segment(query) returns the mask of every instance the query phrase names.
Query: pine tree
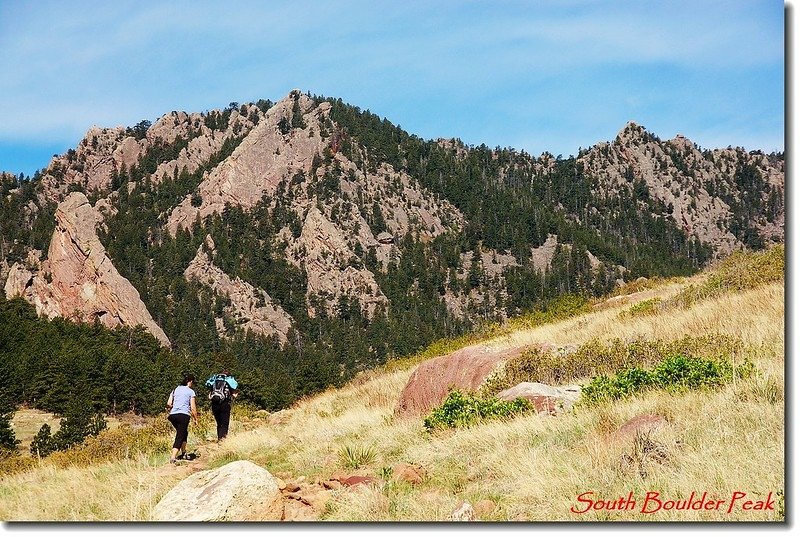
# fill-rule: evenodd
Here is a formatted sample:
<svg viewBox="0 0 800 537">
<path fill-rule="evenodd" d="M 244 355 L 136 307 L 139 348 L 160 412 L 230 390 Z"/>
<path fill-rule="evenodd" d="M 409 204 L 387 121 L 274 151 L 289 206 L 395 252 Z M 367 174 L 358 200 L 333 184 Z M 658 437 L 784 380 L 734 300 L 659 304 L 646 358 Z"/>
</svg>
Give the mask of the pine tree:
<svg viewBox="0 0 800 537">
<path fill-rule="evenodd" d="M 0 386 L 0 455 L 6 452 L 12 452 L 16 451 L 19 442 L 16 438 L 11 422 L 15 410 L 14 399 L 14 395 L 9 385 L 5 384 Z M 6 383 L 14 383 L 15 375 L 14 377 L 9 363 L 3 361 L 0 364 L 0 374 Z"/>
<path fill-rule="evenodd" d="M 34 456 L 45 457 L 57 449 L 52 437 L 51 428 L 48 424 L 43 424 L 40 429 L 34 437 L 31 444 L 30 451 Z"/>
<path fill-rule="evenodd" d="M 11 424 L 11 419 L 13 415 L 13 412 L 3 411 L 7 409 L 0 408 L 0 454 L 7 452 L 12 452 L 16 451 L 19 440 L 17 440 Z"/>
</svg>

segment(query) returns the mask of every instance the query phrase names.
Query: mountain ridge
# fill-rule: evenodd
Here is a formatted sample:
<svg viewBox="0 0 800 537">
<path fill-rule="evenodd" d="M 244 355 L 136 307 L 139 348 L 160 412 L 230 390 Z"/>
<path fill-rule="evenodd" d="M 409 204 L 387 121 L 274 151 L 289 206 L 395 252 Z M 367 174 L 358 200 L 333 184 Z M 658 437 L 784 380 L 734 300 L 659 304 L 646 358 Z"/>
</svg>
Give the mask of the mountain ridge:
<svg viewBox="0 0 800 537">
<path fill-rule="evenodd" d="M 760 248 L 783 240 L 783 156 L 733 149 L 702 150 L 680 135 L 664 142 L 635 122 L 628 122 L 613 141 L 599 143 L 567 159 L 442 140 L 423 140 L 378 117 L 340 101 L 293 91 L 278 102 L 260 101 L 201 114 L 174 112 L 130 128 L 90 129 L 77 148 L 53 159 L 45 171 L 29 181 L 3 175 L 4 220 L 0 282 L 35 251 L 46 252 L 54 234 L 52 213 L 71 191 L 83 191 L 97 212 L 97 234 L 121 277 L 137 289 L 150 315 L 171 341 L 188 352 L 204 353 L 249 335 L 265 338 L 257 362 L 265 368 L 264 355 L 277 351 L 290 372 L 299 356 L 310 354 L 341 371 L 324 382 L 338 382 L 352 372 L 423 346 L 438 337 L 458 334 L 472 326 L 540 307 L 565 292 L 597 296 L 623 281 L 643 276 L 687 274 L 738 248 Z"/>
</svg>

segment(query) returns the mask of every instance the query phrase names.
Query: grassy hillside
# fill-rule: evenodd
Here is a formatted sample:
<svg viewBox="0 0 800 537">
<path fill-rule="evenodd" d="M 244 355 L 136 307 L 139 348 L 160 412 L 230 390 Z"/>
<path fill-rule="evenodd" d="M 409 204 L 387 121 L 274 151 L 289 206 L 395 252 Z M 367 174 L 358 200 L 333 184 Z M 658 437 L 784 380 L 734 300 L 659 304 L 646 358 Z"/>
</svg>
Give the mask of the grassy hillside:
<svg viewBox="0 0 800 537">
<path fill-rule="evenodd" d="M 527 343 L 585 344 L 590 342 L 676 340 L 689 336 L 727 337 L 740 343 L 736 360 L 749 359 L 755 366 L 755 373 L 719 388 L 671 393 L 657 389 L 611 403 L 576 407 L 572 412 L 553 418 L 525 415 L 507 420 L 488 421 L 468 428 L 426 432 L 421 418 L 399 419 L 393 413 L 398 396 L 413 371 L 413 360 L 358 376 L 346 386 L 298 402 L 292 408 L 273 415 L 237 408 L 231 436 L 221 446 L 204 441 L 205 431 L 192 431 L 190 441 L 203 455 L 191 466 L 175 468 L 165 464 L 170 433 L 160 419 L 141 429 L 118 427 L 101 435 L 91 446 L 50 457 L 4 476 L 0 488 L 0 517 L 4 520 L 145 520 L 161 496 L 190 472 L 248 458 L 286 481 L 322 481 L 338 470 L 380 478 L 376 485 L 333 490 L 316 516 L 326 520 L 444 520 L 462 499 L 475 504 L 484 499 L 493 501 L 482 520 L 781 520 L 784 484 L 784 312 L 783 249 L 767 254 L 734 257 L 715 270 L 689 279 L 671 280 L 599 303 L 576 316 L 538 326 L 505 331 L 487 343 L 499 347 Z M 643 514 L 638 511 L 571 513 L 584 507 L 576 498 L 590 490 L 596 499 L 615 499 L 631 492 L 639 500 L 649 491 L 659 491 L 661 499 L 687 499 L 692 491 L 728 501 L 734 491 L 746 492 L 749 499 L 777 498 L 774 511 L 672 511 Z M 629 436 L 617 432 L 622 423 L 639 414 L 660 414 L 668 423 L 646 436 Z M 392 477 L 391 466 L 400 462 L 419 464 L 427 474 L 421 484 L 412 485 Z M 137 449 L 115 449 L 131 442 L 138 437 Z M 567 379 L 585 385 L 590 377 Z"/>
</svg>

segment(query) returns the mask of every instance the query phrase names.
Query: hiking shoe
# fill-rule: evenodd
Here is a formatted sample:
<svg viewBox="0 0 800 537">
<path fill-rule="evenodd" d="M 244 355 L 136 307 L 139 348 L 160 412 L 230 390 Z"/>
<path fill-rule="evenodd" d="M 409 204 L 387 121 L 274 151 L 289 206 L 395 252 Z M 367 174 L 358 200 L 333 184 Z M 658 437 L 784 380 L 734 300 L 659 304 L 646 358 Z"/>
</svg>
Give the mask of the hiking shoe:
<svg viewBox="0 0 800 537">
<path fill-rule="evenodd" d="M 169 463 L 172 464 L 176 464 L 177 460 L 174 458 L 170 458 Z"/>
<path fill-rule="evenodd" d="M 185 453 L 184 459 L 190 461 L 195 459 L 199 457 L 199 454 L 195 453 L 187 453 L 186 455 Z"/>
<path fill-rule="evenodd" d="M 175 459 L 172 460 L 183 460 L 187 458 L 186 455 L 188 454 L 184 453 L 180 453 Z"/>
</svg>

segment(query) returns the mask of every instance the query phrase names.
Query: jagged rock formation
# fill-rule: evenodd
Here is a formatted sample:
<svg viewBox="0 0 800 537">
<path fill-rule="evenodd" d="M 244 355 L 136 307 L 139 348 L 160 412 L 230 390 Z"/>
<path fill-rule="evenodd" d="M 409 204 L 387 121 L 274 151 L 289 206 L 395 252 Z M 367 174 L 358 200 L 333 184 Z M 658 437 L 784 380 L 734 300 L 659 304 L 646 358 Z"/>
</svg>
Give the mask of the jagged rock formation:
<svg viewBox="0 0 800 537">
<path fill-rule="evenodd" d="M 183 146 L 175 157 L 159 163 L 152 176 L 156 183 L 165 176 L 170 177 L 184 169 L 191 174 L 223 146 L 225 140 L 249 132 L 260 119 L 262 113 L 256 105 L 246 105 L 240 109 L 230 110 L 230 118 L 225 128 L 215 128 L 207 124 L 206 117 L 198 113 L 174 112 L 164 115 L 151 126 L 142 125 L 140 129 L 127 129 L 123 127 L 105 128 L 94 126 L 89 129 L 77 148 L 53 159 L 42 175 L 42 197 L 46 200 L 62 200 L 70 185 L 77 185 L 88 191 L 106 192 L 111 186 L 114 174 L 140 166 L 142 158 L 150 152 L 166 146 L 175 145 L 178 140 Z"/>
<path fill-rule="evenodd" d="M 214 213 L 221 214 L 226 205 L 236 205 L 246 209 L 252 208 L 267 194 L 273 194 L 282 180 L 288 180 L 299 172 L 309 173 L 314 155 L 321 154 L 325 145 L 318 127 L 318 118 L 328 110 L 323 106 L 313 108 L 310 98 L 296 93 L 296 99 L 291 97 L 284 99 L 268 110 L 264 118 L 240 144 L 229 158 L 207 175 L 194 194 L 194 199 L 200 198 L 199 203 L 192 201 L 193 195 L 187 196 L 171 213 L 167 227 L 173 235 L 179 227 L 190 227 L 198 217 L 202 219 Z M 307 127 L 288 130 L 283 126 L 292 118 L 294 102 L 297 102 Z"/>
<path fill-rule="evenodd" d="M 671 218 L 689 234 L 712 246 L 717 257 L 745 246 L 731 231 L 732 203 L 768 204 L 771 189 L 778 189 L 781 199 L 785 180 L 784 160 L 773 160 L 759 152 L 747 152 L 739 148 L 716 149 L 712 151 L 701 151 L 699 147 L 680 134 L 664 143 L 634 122 L 629 122 L 612 142 L 598 143 L 578 158 L 586 174 L 600 179 L 595 194 L 601 196 L 622 188 L 631 189 L 635 187 L 634 178 L 643 180 L 649 195 L 664 204 L 669 210 Z M 745 201 L 737 178 L 744 166 L 752 166 L 760 172 L 766 185 L 756 193 L 756 198 Z M 753 222 L 761 234 L 771 242 L 782 242 L 784 235 L 783 211 L 771 221 L 762 217 Z"/>
<path fill-rule="evenodd" d="M 264 290 L 258 289 L 238 278 L 232 278 L 214 264 L 211 259 L 216 248 L 210 235 L 206 237 L 205 244 L 200 246 L 195 257 L 188 266 L 184 273 L 187 280 L 195 280 L 212 289 L 215 294 L 229 298 L 230 303 L 225 309 L 225 314 L 234 321 L 238 328 L 264 336 L 276 336 L 283 345 L 287 340 L 287 333 L 291 327 L 292 319 Z M 217 326 L 221 336 L 226 336 L 223 319 L 219 318 Z"/>
<path fill-rule="evenodd" d="M 25 257 L 32 249 L 47 250 L 54 207 L 72 190 L 81 189 L 93 200 L 100 236 L 123 274 L 133 282 L 160 323 L 180 346 L 200 333 L 202 350 L 221 344 L 217 336 L 236 338 L 235 327 L 257 335 L 273 335 L 284 345 L 290 325 L 299 336 L 288 345 L 310 362 L 344 356 L 352 368 L 411 352 L 438 337 L 452 336 L 482 322 L 496 321 L 539 307 L 563 294 L 603 294 L 630 277 L 689 273 L 735 248 L 757 248 L 783 239 L 784 156 L 736 149 L 702 150 L 681 136 L 664 142 L 631 122 L 613 141 L 600 143 L 566 160 L 544 152 L 539 158 L 509 149 L 468 146 L 457 140 L 424 141 L 382 119 L 336 100 L 306 95 L 296 90 L 275 104 L 265 101 L 199 114 L 172 111 L 151 125 L 145 122 L 131 128 L 91 129 L 77 148 L 53 160 L 34 186 L 2 175 L 0 185 L 16 224 L 0 233 L 0 277 L 15 294 L 29 296 L 43 315 L 67 314 L 39 283 L 53 263 Z M 72 318 L 106 318 L 129 323 L 97 305 Z M 351 353 L 336 345 L 351 338 L 359 351 Z M 218 248 L 198 246 L 207 234 Z M 396 333 L 382 339 L 375 333 L 388 327 Z"/>
<path fill-rule="evenodd" d="M 414 230 L 425 241 L 463 224 L 463 216 L 450 204 L 427 193 L 406 174 L 383 163 L 372 172 L 363 171 L 341 153 L 331 154 L 334 135 L 329 132 L 330 103 L 316 103 L 296 90 L 273 106 L 227 159 L 207 174 L 194 192 L 188 195 L 171 211 L 166 228 L 172 234 L 214 214 L 222 214 L 227 206 L 237 206 L 247 211 L 288 185 L 292 188 L 291 208 L 303 224 L 300 237 L 294 237 L 287 227 L 280 237 L 286 242 L 286 258 L 305 271 L 308 279 L 308 297 L 321 297 L 330 313 L 343 295 L 356 298 L 367 315 L 371 317 L 379 306 L 387 304 L 371 270 L 354 267 L 356 245 L 363 251 L 371 250 L 384 266 L 389 260 L 395 238 Z M 358 207 L 379 207 L 388 230 L 374 234 Z M 342 199 L 320 200 L 308 183 L 331 181 Z M 321 155 L 330 154 L 330 164 L 323 166 Z M 309 313 L 315 316 L 315 308 L 309 304 Z"/>
<path fill-rule="evenodd" d="M 353 266 L 353 261 L 356 257 L 338 227 L 328 220 L 315 206 L 308 213 L 300 237 L 287 252 L 291 261 L 305 270 L 308 276 L 308 298 L 314 295 L 323 297 L 331 311 L 333 307 L 342 296 L 352 296 L 360 302 L 363 310 L 371 317 L 378 306 L 387 306 L 387 300 L 380 290 L 371 271 L 364 269 L 358 269 Z M 312 307 L 309 314 L 315 314 Z"/>
<path fill-rule="evenodd" d="M 79 192 L 72 192 L 60 203 L 56 212 L 56 228 L 51 240 L 46 261 L 37 267 L 38 255 L 29 256 L 29 268 L 18 262 L 12 266 L 5 288 L 6 297 L 21 296 L 35 305 L 38 314 L 51 318 L 59 316 L 78 321 L 92 322 L 98 320 L 109 328 L 141 325 L 164 345 L 169 347 L 169 340 L 164 332 L 153 320 L 135 288 L 119 274 L 98 238 L 95 231 L 97 219 L 95 212 L 85 195 Z"/>
</svg>

